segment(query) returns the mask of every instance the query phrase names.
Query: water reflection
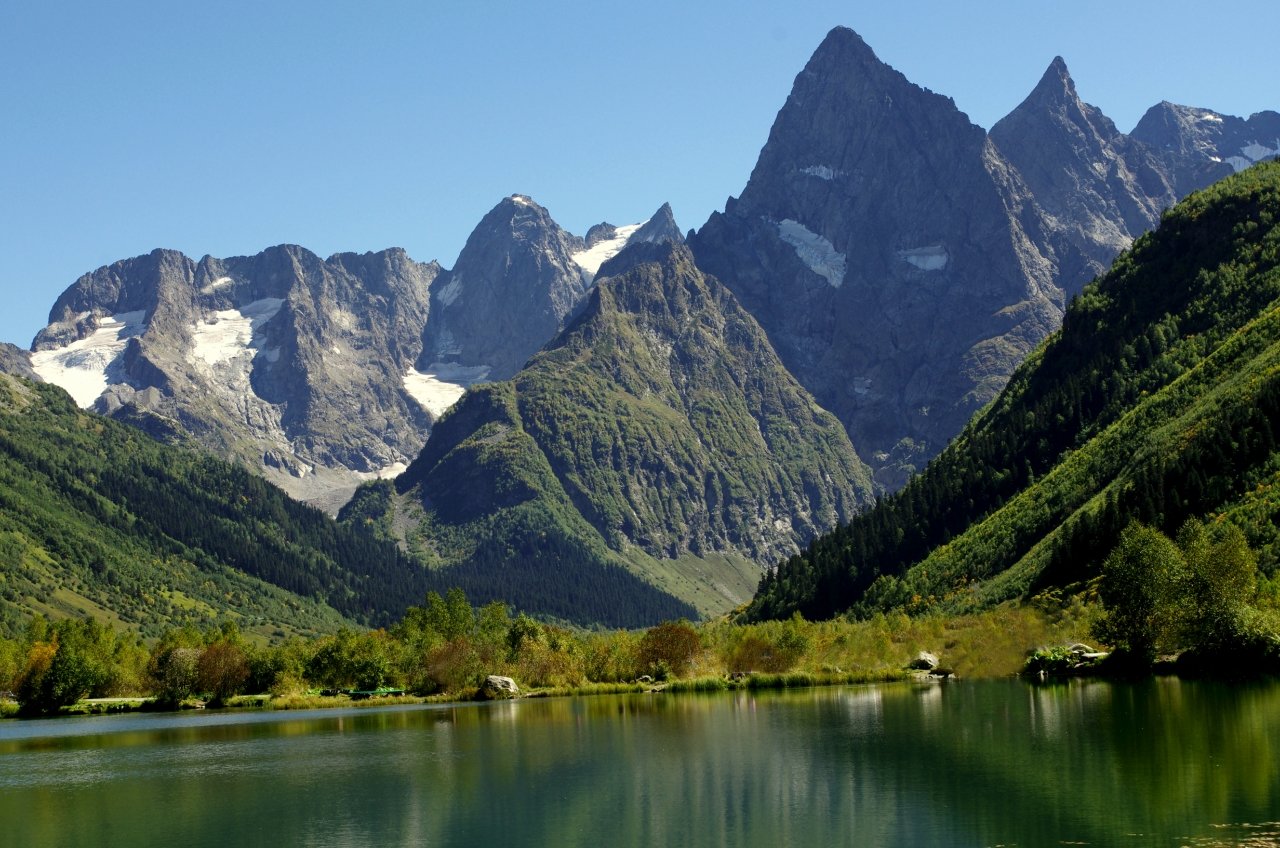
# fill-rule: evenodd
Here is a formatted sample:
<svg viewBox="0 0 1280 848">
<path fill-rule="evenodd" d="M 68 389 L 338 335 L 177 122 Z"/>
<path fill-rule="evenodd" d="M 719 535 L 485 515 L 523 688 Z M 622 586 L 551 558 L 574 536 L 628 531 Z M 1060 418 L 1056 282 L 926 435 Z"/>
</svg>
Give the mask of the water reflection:
<svg viewBox="0 0 1280 848">
<path fill-rule="evenodd" d="M 760 845 L 838 843 L 874 845 L 961 844 L 1272 844 L 1276 827 L 1247 824 L 1280 820 L 1280 776 L 1272 740 L 1280 729 L 1280 685 L 1228 686 L 1160 680 L 1130 686 L 1081 681 L 1033 688 L 1016 682 L 930 684 L 695 696 L 638 695 L 286 715 L 111 717 L 77 723 L 0 723 L 0 815 L 13 845 L 190 844 L 438 845 L 497 840 L 513 845 Z"/>
</svg>

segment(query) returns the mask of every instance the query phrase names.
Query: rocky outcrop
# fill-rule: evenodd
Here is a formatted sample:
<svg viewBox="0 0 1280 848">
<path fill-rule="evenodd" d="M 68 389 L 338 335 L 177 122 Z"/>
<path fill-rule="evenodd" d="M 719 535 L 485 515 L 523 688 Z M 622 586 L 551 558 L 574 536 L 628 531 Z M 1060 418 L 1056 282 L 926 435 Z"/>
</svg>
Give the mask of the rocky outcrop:
<svg viewBox="0 0 1280 848">
<path fill-rule="evenodd" d="M 1148 109 L 1130 135 L 1161 154 L 1166 160 L 1175 177 L 1180 197 L 1260 161 L 1280 155 L 1280 112 L 1263 111 L 1244 119 L 1203 108 L 1184 106 L 1164 101 Z"/>
<path fill-rule="evenodd" d="M 487 675 L 479 690 L 479 697 L 483 700 L 500 700 L 518 697 L 520 693 L 518 686 L 513 678 L 497 675 Z"/>
<path fill-rule="evenodd" d="M 427 374 L 451 370 L 477 379 L 500 380 L 511 378 L 541 347 L 562 331 L 582 304 L 601 264 L 629 243 L 682 240 L 668 204 L 664 206 L 646 223 L 619 227 L 604 222 L 591 228 L 584 239 L 563 230 L 543 207 L 524 195 L 511 195 L 489 212 L 471 234 L 453 269 L 438 276 L 432 287 L 432 319 L 425 328 L 418 368 Z"/>
<path fill-rule="evenodd" d="M 1054 262 L 1054 282 L 1068 297 L 1109 267 L 1112 260 L 1138 236 L 1155 226 L 1162 211 L 1178 200 L 1176 181 L 1168 162 L 1146 145 L 1119 132 L 1109 118 L 1080 99 L 1063 59 L 1055 58 L 1032 93 L 1014 110 L 992 128 L 989 135 L 1001 154 L 1017 171 L 1044 217 L 1038 246 Z"/>
<path fill-rule="evenodd" d="M 68 389 L 81 405 L 135 424 L 164 439 L 190 439 L 259 468 L 294 495 L 305 498 L 353 488 L 362 477 L 400 469 L 420 448 L 433 417 L 405 390 L 405 376 L 417 358 L 428 306 L 427 289 L 440 267 L 415 262 L 398 248 L 374 254 L 340 254 L 324 260 L 297 246 L 279 246 L 250 257 L 192 259 L 173 251 L 159 251 L 99 269 L 81 278 L 60 297 L 33 344 L 32 365 L 41 376 Z"/>
<path fill-rule="evenodd" d="M 8 343 L 0 343 L 0 373 L 21 377 L 35 381 L 41 381 L 41 377 L 31 368 L 30 352 Z"/>
</svg>

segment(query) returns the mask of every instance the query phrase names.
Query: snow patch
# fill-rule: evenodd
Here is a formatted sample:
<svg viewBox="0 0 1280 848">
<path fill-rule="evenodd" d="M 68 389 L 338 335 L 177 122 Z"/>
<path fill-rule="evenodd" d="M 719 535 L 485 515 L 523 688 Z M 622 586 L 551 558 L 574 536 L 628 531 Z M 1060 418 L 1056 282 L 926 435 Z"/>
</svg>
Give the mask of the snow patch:
<svg viewBox="0 0 1280 848">
<path fill-rule="evenodd" d="M 490 366 L 464 366 L 454 363 L 437 362 L 430 364 L 424 372 L 411 367 L 404 376 L 403 385 L 406 392 L 426 410 L 436 417 L 440 416 L 462 397 L 468 387 L 485 381 L 490 371 Z"/>
<path fill-rule="evenodd" d="M 32 352 L 31 358 L 33 370 L 45 381 L 60 386 L 70 394 L 79 406 L 89 408 L 109 385 L 108 370 L 122 354 L 129 338 L 140 335 L 145 328 L 146 310 L 118 314 L 101 321 L 93 333 L 62 348 Z"/>
<path fill-rule="evenodd" d="M 509 199 L 516 204 L 524 206 L 529 206 L 534 205 L 529 197 L 517 194 L 512 194 Z"/>
<path fill-rule="evenodd" d="M 362 481 L 388 479 L 392 479 L 398 476 L 405 471 L 408 467 L 406 463 L 402 461 L 398 461 L 375 471 L 369 472 L 352 472 L 352 476 L 356 479 Z"/>
<path fill-rule="evenodd" d="M 223 276 L 212 281 L 201 289 L 199 293 L 207 295 L 211 294 L 219 290 L 232 286 L 234 282 L 232 278 L 228 276 Z"/>
<path fill-rule="evenodd" d="M 776 224 L 781 239 L 794 248 L 799 258 L 813 271 L 826 279 L 836 289 L 842 285 L 846 271 L 846 256 L 837 251 L 828 239 L 811 231 L 802 224 L 791 219 L 784 219 Z"/>
<path fill-rule="evenodd" d="M 585 250 L 573 253 L 569 258 L 583 270 L 589 284 L 593 280 L 599 269 L 606 261 L 616 256 L 627 243 L 633 234 L 643 226 L 644 222 L 641 223 L 617 227 L 613 238 L 600 241 Z"/>
<path fill-rule="evenodd" d="M 949 256 L 945 248 L 941 245 L 932 245 L 896 252 L 899 258 L 924 271 L 938 271 L 945 268 L 949 260 Z"/>
<path fill-rule="evenodd" d="M 1215 123 L 1223 123 L 1223 117 L 1213 112 L 1206 111 L 1199 114 L 1199 120 Z"/>
<path fill-rule="evenodd" d="M 1256 162 L 1280 153 L 1280 141 L 1277 141 L 1277 148 L 1274 150 L 1254 142 L 1242 148 L 1241 153 L 1246 157 Z"/>
<path fill-rule="evenodd" d="M 844 176 L 844 172 L 825 165 L 815 165 L 806 167 L 801 169 L 801 173 L 819 178 L 823 180 L 830 181 L 838 177 Z"/>
<path fill-rule="evenodd" d="M 444 287 L 440 289 L 436 296 L 440 303 L 446 306 L 452 305 L 459 295 L 462 289 L 462 280 L 461 275 L 455 273 Z"/>
<path fill-rule="evenodd" d="M 278 313 L 284 302 L 282 298 L 264 298 L 239 308 L 216 311 L 208 318 L 194 325 L 192 333 L 193 346 L 189 357 L 193 363 L 198 360 L 212 367 L 235 361 L 247 353 L 251 354 L 243 364 L 245 381 L 253 358 L 261 352 L 272 362 L 279 358 L 279 349 L 263 350 L 259 332 L 262 326 Z"/>
</svg>

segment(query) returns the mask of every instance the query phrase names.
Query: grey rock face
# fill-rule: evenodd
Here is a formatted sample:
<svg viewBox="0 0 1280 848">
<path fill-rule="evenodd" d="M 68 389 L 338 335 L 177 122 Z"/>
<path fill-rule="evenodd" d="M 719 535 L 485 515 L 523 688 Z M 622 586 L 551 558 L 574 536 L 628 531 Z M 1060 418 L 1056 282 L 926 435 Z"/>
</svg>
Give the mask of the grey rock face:
<svg viewBox="0 0 1280 848">
<path fill-rule="evenodd" d="M 1246 121 L 1165 104 L 1152 110 L 1131 137 L 1119 132 L 1106 116 L 1080 99 L 1063 60 L 1055 59 L 1028 98 L 988 134 L 970 122 L 948 99 L 918 87 L 886 65 L 849 29 L 831 31 L 795 82 L 740 199 L 732 199 L 689 239 L 700 266 L 720 278 L 764 326 L 783 361 L 825 407 L 836 413 L 882 485 L 895 489 L 960 430 L 971 414 L 994 396 L 1023 357 L 1059 324 L 1064 303 L 1177 200 L 1247 161 L 1280 151 L 1280 116 L 1263 112 Z"/>
<path fill-rule="evenodd" d="M 1014 366 L 1060 319 L 1062 303 L 1051 262 L 1036 246 L 1038 224 L 1025 185 L 987 139 L 948 99 L 915 86 L 879 60 L 861 38 L 847 29 L 833 30 L 797 78 L 744 191 L 690 239 L 700 266 L 723 281 L 764 327 L 785 364 L 827 409 L 835 413 L 885 486 L 898 486 L 919 462 L 936 452 L 1002 385 Z"/>
<path fill-rule="evenodd" d="M 1070 295 L 1106 269 L 1117 254 L 1158 222 L 1160 213 L 1179 199 L 1174 176 L 1167 162 L 1145 144 L 1120 133 L 1105 115 L 1079 98 L 1064 61 L 1056 57 L 1034 90 L 1017 108 L 993 127 L 989 136 L 1004 157 L 1019 173 L 1045 218 L 1042 247 L 1056 260 L 1055 284 Z"/>
<path fill-rule="evenodd" d="M 1176 178 L 1179 196 L 1184 196 L 1230 173 L 1242 170 L 1256 162 L 1280 155 L 1280 113 L 1269 111 L 1256 113 L 1247 119 L 1222 114 L 1209 109 L 1177 105 L 1164 101 L 1149 109 L 1130 135 L 1153 148 L 1166 158 Z"/>
<path fill-rule="evenodd" d="M 12 375 L 39 382 L 43 379 L 31 368 L 30 352 L 8 343 L 0 343 L 0 373 Z"/>
<path fill-rule="evenodd" d="M 531 355 L 558 332 L 583 298 L 589 283 L 573 256 L 587 249 L 585 241 L 558 227 L 544 208 L 520 194 L 504 199 L 484 217 L 468 239 L 454 268 L 438 277 L 432 288 L 432 318 L 423 335 L 419 367 L 425 371 L 438 363 L 488 369 L 488 379 L 506 379 L 516 372 Z"/>
<path fill-rule="evenodd" d="M 164 439 L 191 438 L 221 454 L 236 457 L 258 468 L 298 497 L 308 497 L 409 460 L 423 444 L 432 417 L 404 390 L 404 376 L 420 353 L 421 331 L 427 317 L 429 285 L 440 267 L 414 262 L 398 248 L 374 254 L 339 254 L 325 261 L 297 246 L 279 246 L 251 257 L 190 259 L 174 251 L 160 251 L 99 269 L 75 282 L 55 303 L 48 326 L 34 340 L 32 358 L 37 373 L 70 389 L 81 404 L 135 424 Z"/>
<path fill-rule="evenodd" d="M 418 365 L 424 371 L 468 369 L 473 377 L 480 374 L 491 381 L 512 377 L 543 346 L 564 328 L 583 303 L 601 263 L 632 242 L 683 241 L 670 209 L 666 204 L 645 224 L 620 227 L 604 222 L 591 228 L 584 239 L 563 230 L 543 207 L 524 195 L 512 195 L 490 211 L 471 234 L 453 270 L 439 275 L 432 287 L 431 320 L 424 331 L 423 348 Z"/>
</svg>

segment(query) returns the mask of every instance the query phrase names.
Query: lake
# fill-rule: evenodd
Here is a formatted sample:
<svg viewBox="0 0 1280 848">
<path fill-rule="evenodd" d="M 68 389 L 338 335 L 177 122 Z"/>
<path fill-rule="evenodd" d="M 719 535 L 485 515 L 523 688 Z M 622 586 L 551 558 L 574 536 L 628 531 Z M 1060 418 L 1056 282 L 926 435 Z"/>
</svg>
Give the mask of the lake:
<svg viewBox="0 0 1280 848">
<path fill-rule="evenodd" d="M 1038 686 L 1010 680 L 838 687 L 782 692 L 670 695 L 658 694 L 301 712 L 147 714 L 0 723 L 0 843 L 17 846 L 121 845 L 440 846 L 444 845 L 613 846 L 1037 846 L 1065 844 L 1187 846 L 1280 845 L 1280 683 L 1220 684 L 1163 678 L 1132 684 L 1083 681 Z"/>
</svg>

